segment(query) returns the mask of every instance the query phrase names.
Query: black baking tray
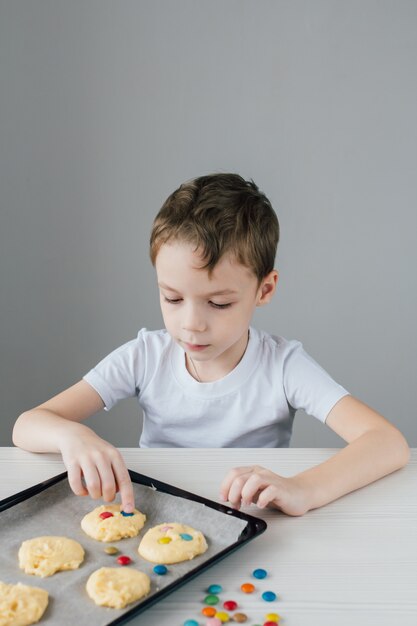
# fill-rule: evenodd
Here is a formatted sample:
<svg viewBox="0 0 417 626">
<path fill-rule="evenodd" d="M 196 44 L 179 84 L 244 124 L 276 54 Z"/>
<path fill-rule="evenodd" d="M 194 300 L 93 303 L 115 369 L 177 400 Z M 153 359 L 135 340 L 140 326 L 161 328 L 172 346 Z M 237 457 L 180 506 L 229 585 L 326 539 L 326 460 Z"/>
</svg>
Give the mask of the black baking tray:
<svg viewBox="0 0 417 626">
<path fill-rule="evenodd" d="M 151 596 L 145 598 L 138 604 L 131 607 L 126 607 L 123 614 L 105 623 L 107 626 L 125 623 L 158 602 L 177 589 L 264 532 L 268 526 L 265 521 L 245 513 L 166 483 L 133 471 L 129 470 L 130 477 L 132 482 L 175 497 L 201 504 L 229 517 L 237 518 L 246 523 L 242 531 L 236 540 L 225 548 L 181 576 L 163 588 L 154 592 Z M 67 479 L 67 471 L 0 501 L 0 513 L 5 511 Z"/>
</svg>

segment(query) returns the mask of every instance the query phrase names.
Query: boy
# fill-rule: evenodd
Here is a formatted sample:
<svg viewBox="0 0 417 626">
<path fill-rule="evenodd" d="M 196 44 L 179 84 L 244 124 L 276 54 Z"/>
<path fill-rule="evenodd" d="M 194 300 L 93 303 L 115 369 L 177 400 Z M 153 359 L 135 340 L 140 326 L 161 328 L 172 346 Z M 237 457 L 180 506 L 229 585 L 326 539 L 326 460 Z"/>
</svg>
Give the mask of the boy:
<svg viewBox="0 0 417 626">
<path fill-rule="evenodd" d="M 233 469 L 220 485 L 220 497 L 235 507 L 254 502 L 258 507 L 273 506 L 290 515 L 301 515 L 369 483 L 407 464 L 410 449 L 401 433 L 376 412 L 350 395 L 305 353 L 300 343 L 270 336 L 249 326 L 255 307 L 270 303 L 279 278 L 274 263 L 279 234 L 278 220 L 267 197 L 253 184 L 234 174 L 215 174 L 188 181 L 169 196 L 155 219 L 151 236 L 151 259 L 156 269 L 165 328 L 161 331 L 140 330 L 137 337 L 108 355 L 77 384 L 19 417 L 12 432 L 15 445 L 34 452 L 61 452 L 73 493 L 111 501 L 120 490 L 123 510 L 130 512 L 134 506 L 133 487 L 120 453 L 81 422 L 103 408 L 108 410 L 122 398 L 136 396 L 145 413 L 140 445 L 144 447 L 288 447 L 295 410 L 302 408 L 325 423 L 349 444 L 326 462 L 287 479 L 258 466 Z"/>
</svg>

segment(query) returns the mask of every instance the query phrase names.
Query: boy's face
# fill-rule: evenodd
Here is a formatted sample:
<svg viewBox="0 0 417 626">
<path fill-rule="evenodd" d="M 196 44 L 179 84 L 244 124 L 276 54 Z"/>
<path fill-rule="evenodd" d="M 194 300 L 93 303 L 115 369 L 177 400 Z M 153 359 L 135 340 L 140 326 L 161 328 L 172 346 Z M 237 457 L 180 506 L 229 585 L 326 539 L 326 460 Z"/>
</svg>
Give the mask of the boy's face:
<svg viewBox="0 0 417 626">
<path fill-rule="evenodd" d="M 274 271 L 259 284 L 256 277 L 251 270 L 237 262 L 231 255 L 224 255 L 215 267 L 210 277 L 207 270 L 202 268 L 203 260 L 191 244 L 178 241 L 173 241 L 162 245 L 158 253 L 155 264 L 160 292 L 161 309 L 167 331 L 195 362 L 218 365 L 219 371 L 233 368 L 244 353 L 246 347 L 250 322 L 255 308 L 269 301 L 275 289 L 278 273 Z"/>
</svg>

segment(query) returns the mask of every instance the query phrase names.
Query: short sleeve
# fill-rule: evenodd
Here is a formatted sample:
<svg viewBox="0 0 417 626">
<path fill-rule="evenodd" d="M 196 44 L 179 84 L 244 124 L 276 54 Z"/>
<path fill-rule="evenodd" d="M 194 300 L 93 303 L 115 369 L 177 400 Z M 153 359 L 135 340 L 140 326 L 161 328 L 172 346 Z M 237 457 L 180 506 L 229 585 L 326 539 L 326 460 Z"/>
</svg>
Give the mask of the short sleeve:
<svg viewBox="0 0 417 626">
<path fill-rule="evenodd" d="M 146 352 L 143 340 L 143 332 L 139 331 L 137 338 L 126 343 L 112 352 L 101 361 L 82 378 L 94 388 L 101 397 L 105 406 L 105 410 L 109 410 L 119 401 L 123 399 L 137 396 L 139 392 L 145 369 L 146 356 Z"/>
<path fill-rule="evenodd" d="M 324 423 L 331 409 L 342 398 L 350 393 L 339 384 L 309 355 L 305 351 L 300 342 L 293 341 L 286 357 L 283 366 L 283 372 L 284 388 L 288 402 L 295 410 L 302 409 L 308 414 L 318 419 Z"/>
</svg>

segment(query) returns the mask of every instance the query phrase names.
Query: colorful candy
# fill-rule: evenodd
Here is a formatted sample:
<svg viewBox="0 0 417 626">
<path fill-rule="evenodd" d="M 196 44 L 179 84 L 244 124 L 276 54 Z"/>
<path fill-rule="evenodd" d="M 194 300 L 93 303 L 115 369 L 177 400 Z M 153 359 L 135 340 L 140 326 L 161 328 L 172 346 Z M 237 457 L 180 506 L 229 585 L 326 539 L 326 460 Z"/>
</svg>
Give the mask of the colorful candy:
<svg viewBox="0 0 417 626">
<path fill-rule="evenodd" d="M 167 544 L 171 542 L 173 540 L 169 537 L 163 537 L 158 540 L 158 543 L 163 544 Z"/>
<path fill-rule="evenodd" d="M 217 594 L 221 592 L 222 592 L 223 589 L 221 585 L 215 584 L 213 584 L 208 587 L 207 592 L 210 594 Z"/>
<path fill-rule="evenodd" d="M 268 621 L 264 622 L 263 626 L 277 626 L 277 622 L 275 621 Z"/>
<path fill-rule="evenodd" d="M 122 555 L 117 558 L 117 562 L 121 565 L 124 566 L 129 565 L 132 561 L 130 557 L 128 556 Z"/>
<path fill-rule="evenodd" d="M 211 617 L 213 618 L 208 618 L 206 622 L 206 626 L 222 626 L 222 623 L 220 619 L 216 617 Z"/>
<path fill-rule="evenodd" d="M 219 619 L 221 622 L 222 623 L 227 623 L 230 619 L 228 613 L 220 611 L 221 612 L 216 612 L 215 617 Z"/>
<path fill-rule="evenodd" d="M 187 541 L 191 541 L 193 539 L 192 535 L 185 533 L 181 533 L 180 536 L 183 540 Z"/>
<path fill-rule="evenodd" d="M 258 579 L 262 579 L 266 578 L 267 574 L 267 571 L 259 568 L 260 569 L 255 569 L 252 573 L 254 577 Z"/>
<path fill-rule="evenodd" d="M 208 605 L 214 605 L 218 603 L 219 601 L 218 595 L 210 594 L 206 596 L 204 600 L 204 603 Z"/>
<path fill-rule="evenodd" d="M 168 570 L 166 566 L 164 565 L 156 565 L 153 569 L 154 573 L 155 573 L 158 575 L 164 575 L 166 574 Z"/>
<path fill-rule="evenodd" d="M 275 598 L 277 597 L 275 593 L 271 591 L 266 591 L 262 593 L 262 599 L 267 602 L 271 602 L 277 599 Z"/>
<path fill-rule="evenodd" d="M 113 513 L 105 511 L 105 512 L 100 513 L 99 517 L 104 520 L 105 519 L 109 518 L 114 516 Z"/>
<path fill-rule="evenodd" d="M 109 546 L 105 548 L 104 552 L 110 555 L 114 555 L 118 553 L 119 551 L 116 547 L 112 546 Z"/>
<path fill-rule="evenodd" d="M 214 617 L 216 613 L 216 609 L 215 608 L 211 606 L 206 606 L 208 607 L 203 607 L 203 609 L 201 611 L 202 614 L 207 617 Z"/>
<path fill-rule="evenodd" d="M 274 613 L 270 613 L 266 615 L 265 618 L 267 621 L 268 622 L 277 623 L 279 622 L 281 618 L 278 614 Z"/>
<path fill-rule="evenodd" d="M 236 602 L 232 600 L 228 600 L 230 601 L 226 601 L 223 603 L 223 607 L 228 611 L 232 611 L 236 610 L 238 606 L 237 602 Z"/>
<path fill-rule="evenodd" d="M 122 516 L 127 517 L 133 516 L 134 514 L 133 512 L 129 513 L 122 510 L 121 513 Z"/>
<path fill-rule="evenodd" d="M 184 622 L 183 626 L 199 626 L 199 625 L 197 621 L 192 619 L 189 619 Z"/>
<path fill-rule="evenodd" d="M 233 620 L 238 623 L 243 623 L 247 621 L 247 615 L 243 613 L 235 613 L 233 616 Z"/>
<path fill-rule="evenodd" d="M 255 590 L 255 586 L 251 583 L 245 583 L 241 585 L 241 590 L 245 593 L 251 593 Z"/>
</svg>

